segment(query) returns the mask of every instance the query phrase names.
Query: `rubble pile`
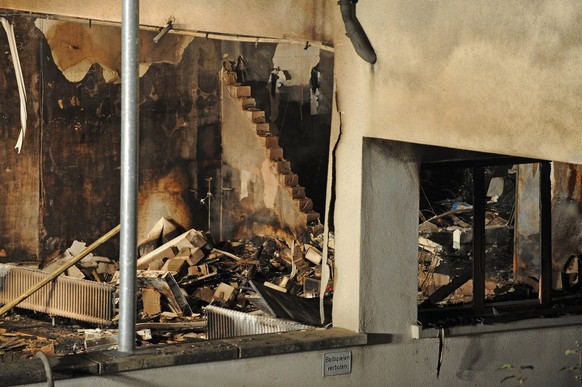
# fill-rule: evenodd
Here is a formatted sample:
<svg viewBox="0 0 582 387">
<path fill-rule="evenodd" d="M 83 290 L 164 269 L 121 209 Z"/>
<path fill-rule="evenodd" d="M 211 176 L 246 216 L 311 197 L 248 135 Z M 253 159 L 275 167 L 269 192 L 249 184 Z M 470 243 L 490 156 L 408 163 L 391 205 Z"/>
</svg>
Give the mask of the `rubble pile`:
<svg viewBox="0 0 582 387">
<path fill-rule="evenodd" d="M 5 362 L 25 358 L 32 357 L 38 352 L 43 352 L 46 356 L 55 355 L 55 348 L 56 340 L 23 332 L 12 332 L 5 328 L 0 328 L 0 361 Z"/>
<path fill-rule="evenodd" d="M 256 236 L 234 241 L 227 241 L 214 244 L 211 237 L 194 230 L 188 230 L 169 240 L 175 233 L 166 234 L 167 227 L 157 227 L 153 229 L 161 230 L 157 244 L 150 242 L 156 239 L 155 231 L 151 233 L 139 249 L 143 254 L 137 261 L 140 296 L 140 320 L 145 321 L 156 321 L 163 312 L 172 314 L 179 318 L 201 315 L 205 306 L 210 304 L 221 307 L 244 312 L 253 312 L 265 305 L 257 289 L 269 288 L 289 298 L 310 298 L 319 303 L 323 236 L 323 227 L 313 227 L 310 234 L 301 241 L 293 241 L 289 247 L 283 240 L 267 236 Z M 315 318 L 299 318 L 298 322 L 314 324 Z M 330 250 L 330 264 L 333 259 L 333 249 Z M 274 308 L 262 308 L 262 310 L 272 312 Z M 331 300 L 331 291 L 326 297 Z M 322 325 L 320 321 L 313 325 Z M 161 222 L 169 222 L 163 218 Z"/>
<path fill-rule="evenodd" d="M 320 313 L 320 295 L 324 245 L 323 225 L 312 226 L 301 236 L 287 241 L 269 236 L 255 236 L 244 239 L 214 243 L 212 236 L 193 229 L 186 230 L 171 219 L 162 218 L 138 246 L 137 273 L 137 336 L 139 346 L 163 343 L 171 343 L 207 339 L 207 319 L 204 308 L 209 305 L 246 313 L 284 319 L 311 326 L 322 326 L 330 324 L 332 289 L 331 285 L 325 287 L 323 322 Z M 113 328 L 118 318 L 118 295 L 114 303 L 111 324 L 102 330 L 93 325 L 89 330 L 76 324 L 88 324 L 70 319 L 64 323 L 77 329 L 66 335 L 73 344 L 57 350 L 55 354 L 112 349 L 117 345 L 117 331 Z M 97 282 L 113 287 L 114 294 L 118 294 L 119 280 L 119 265 L 116 259 L 88 254 L 66 270 L 62 275 L 78 279 L 79 283 Z M 50 273 L 61 267 L 86 248 L 84 242 L 75 241 L 63 252 L 57 251 L 45 261 L 42 272 Z M 51 344 L 33 336 L 26 341 L 10 340 L 0 335 L 0 352 L 14 349 L 31 348 L 29 355 L 33 357 L 35 349 Z M 333 234 L 330 233 L 327 264 L 333 269 Z M 89 305 L 86 309 L 95 310 L 103 307 L 104 300 L 94 300 L 95 305 Z M 37 317 L 30 312 L 20 311 L 24 318 Z M 8 327 L 9 316 L 0 325 Z M 20 314 L 13 314 L 12 318 L 18 318 Z M 19 332 L 16 328 L 8 331 Z"/>
<path fill-rule="evenodd" d="M 33 315 L 24 310 L 20 313 L 5 317 L 0 323 L 0 362 L 4 363 L 31 358 L 35 356 L 38 352 L 43 352 L 46 356 L 61 355 L 71 353 L 75 353 L 83 347 L 83 334 L 76 331 L 75 327 L 60 325 L 55 325 L 40 316 Z"/>
<path fill-rule="evenodd" d="M 455 184 L 446 178 L 429 176 L 423 181 L 421 196 L 421 210 L 419 214 L 418 283 L 418 305 L 424 306 L 468 303 L 472 301 L 473 226 L 472 181 L 470 169 L 465 169 L 460 173 L 461 177 Z M 516 169 L 513 165 L 485 169 L 489 184 L 485 217 L 485 241 L 486 270 L 485 293 L 487 299 L 499 301 L 536 298 L 538 290 L 537 278 L 520 278 L 515 275 L 513 256 L 513 249 L 515 206 L 515 179 Z"/>
</svg>

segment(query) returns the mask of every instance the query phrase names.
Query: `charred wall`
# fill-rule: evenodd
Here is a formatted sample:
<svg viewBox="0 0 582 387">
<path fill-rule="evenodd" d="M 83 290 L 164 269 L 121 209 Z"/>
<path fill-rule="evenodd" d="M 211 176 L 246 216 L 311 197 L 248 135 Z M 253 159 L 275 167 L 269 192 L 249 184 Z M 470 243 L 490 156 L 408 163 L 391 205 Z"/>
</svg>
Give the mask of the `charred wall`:
<svg viewBox="0 0 582 387">
<path fill-rule="evenodd" d="M 278 146 L 282 147 L 301 188 L 294 191 L 274 169 L 277 163 L 264 164 L 268 149 L 256 152 L 257 139 L 248 140 L 253 145 L 247 148 L 240 133 L 232 132 L 230 149 L 224 150 L 224 121 L 231 118 L 222 115 L 219 75 L 223 51 L 223 42 L 170 35 L 157 45 L 151 43 L 154 32 L 140 31 L 140 117 L 138 225 L 138 238 L 142 239 L 160 217 L 172 217 L 183 226 L 211 230 L 214 237 L 229 236 L 255 233 L 257 224 L 269 224 L 269 231 L 276 232 L 290 228 L 280 217 L 294 218 L 292 229 L 318 219 L 325 203 L 325 196 L 333 66 L 333 55 L 315 52 L 264 45 L 257 48 L 250 44 L 237 47 L 249 58 L 245 71 L 257 94 L 257 105 L 266 105 Z M 29 93 L 29 128 L 22 155 L 13 151 L 19 128 L 18 95 L 10 59 L 4 56 L 0 80 L 9 92 L 2 95 L 2 150 L 4 157 L 4 194 L 0 209 L 3 215 L 0 233 L 12 256 L 45 258 L 79 240 L 89 243 L 119 223 L 120 122 L 121 106 L 119 77 L 121 28 L 78 23 L 46 21 L 16 16 L 17 36 Z M 269 76 L 274 58 L 285 67 L 290 80 L 278 88 L 276 98 L 270 96 Z M 309 72 L 314 63 L 320 62 L 320 104 L 316 113 L 310 105 Z M 249 157 L 256 161 L 246 165 L 257 180 L 228 168 Z M 103 245 L 98 254 L 115 256 L 118 250 L 117 241 Z M 267 187 L 268 205 L 257 190 Z M 270 213 L 275 201 L 279 202 L 279 215 Z M 244 112 L 238 112 L 233 119 L 248 121 Z M 244 185 L 247 196 L 229 189 L 241 190 Z M 261 188 L 264 175 L 270 182 Z"/>
<path fill-rule="evenodd" d="M 119 223 L 119 209 L 120 115 L 119 86 L 105 83 L 101 67 L 94 65 L 85 78 L 77 84 L 67 81 L 51 60 L 44 60 L 41 66 L 43 98 L 43 116 L 41 132 L 41 157 L 40 180 L 41 184 L 40 229 L 41 254 L 46 257 L 58 249 L 63 249 L 74 239 L 89 242 Z M 40 44 L 45 55 L 43 60 L 50 56 L 50 48 L 42 39 Z M 101 252 L 108 255 L 115 253 L 111 244 Z"/>
<path fill-rule="evenodd" d="M 569 256 L 582 253 L 582 247 L 580 243 L 582 239 L 582 223 L 580 219 L 582 212 L 582 166 L 568 163 L 552 162 L 552 254 L 554 277 L 554 288 L 561 288 L 560 272 Z M 539 198 L 539 167 L 535 164 L 520 166 L 520 176 L 518 186 L 518 216 L 515 236 L 517 249 L 515 257 L 518 273 L 534 276 L 539 276 L 541 265 L 540 255 Z"/>
<path fill-rule="evenodd" d="M 120 60 L 116 42 L 121 39 L 118 27 L 96 28 L 83 27 L 83 38 L 79 41 L 78 26 L 59 29 L 58 43 L 54 48 L 30 18 L 19 17 L 14 19 L 28 97 L 28 132 L 21 155 L 13 149 L 19 132 L 18 94 L 11 60 L 6 54 L 0 57 L 0 83 L 7 92 L 0 95 L 1 154 L 3 158 L 0 209 L 0 241 L 8 247 L 10 257 L 45 257 L 68 246 L 75 239 L 90 242 L 119 223 L 120 127 L 120 84 L 110 75 L 112 64 Z M 138 237 L 142 238 L 161 216 L 171 216 L 184 226 L 205 228 L 206 210 L 198 203 L 200 178 L 219 168 L 220 142 L 217 138 L 220 128 L 220 107 L 218 95 L 218 73 L 220 66 L 220 41 L 170 37 L 167 46 L 141 43 L 142 74 L 140 81 L 140 147 Z M 67 50 L 86 52 L 99 45 L 102 49 L 109 38 L 112 49 L 99 51 L 79 81 L 69 81 L 58 64 L 67 63 Z M 117 256 L 118 245 L 113 242 L 102 247 L 98 254 Z M 9 52 L 5 35 L 0 31 L 0 44 L 4 52 Z M 155 33 L 142 31 L 140 37 L 144 41 L 151 41 Z M 53 49 L 57 46 L 59 63 L 54 62 Z"/>
<path fill-rule="evenodd" d="M 40 33 L 34 27 L 30 20 L 20 18 L 12 19 L 22 68 L 27 96 L 27 132 L 20 155 L 14 147 L 20 132 L 20 103 L 14 68 L 7 38 L 4 29 L 0 28 L 0 110 L 0 178 L 2 182 L 0 188 L 0 242 L 13 260 L 28 259 L 35 259 L 39 256 L 38 247 L 39 169 L 40 109 L 40 79 L 39 64 L 42 59 L 42 54 L 39 47 Z"/>
<path fill-rule="evenodd" d="M 557 162 L 552 163 L 553 177 L 552 216 L 552 229 L 554 241 L 553 246 L 554 261 L 564 263 L 569 255 L 582 253 L 582 169 L 582 165 Z"/>
</svg>

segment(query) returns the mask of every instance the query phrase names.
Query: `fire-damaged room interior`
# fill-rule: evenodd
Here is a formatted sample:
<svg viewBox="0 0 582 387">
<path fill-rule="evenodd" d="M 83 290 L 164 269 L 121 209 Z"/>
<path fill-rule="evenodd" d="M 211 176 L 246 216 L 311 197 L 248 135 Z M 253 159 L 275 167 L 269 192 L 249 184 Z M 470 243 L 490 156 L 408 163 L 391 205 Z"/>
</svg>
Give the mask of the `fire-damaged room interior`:
<svg viewBox="0 0 582 387">
<path fill-rule="evenodd" d="M 0 323 L 0 385 L 272 386 L 431 385 L 451 386 L 504 384 L 576 386 L 582 374 L 582 175 L 581 128 L 582 5 L 578 2 L 392 2 L 383 0 L 157 1 L 0 0 Z"/>
<path fill-rule="evenodd" d="M 324 266 L 333 268 L 333 241 L 323 236 L 331 113 L 333 53 L 312 46 L 199 39 L 183 34 L 168 34 L 155 43 L 156 31 L 140 31 L 139 84 L 139 183 L 137 203 L 137 321 L 139 346 L 321 327 L 331 323 L 332 278 L 321 275 L 324 238 L 330 247 Z M 43 278 L 84 254 L 87 246 L 120 223 L 121 27 L 16 15 L 8 18 L 10 35 L 4 36 L 2 72 L 3 87 L 11 92 L 3 94 L 4 190 L 2 194 L 2 279 L 0 302 L 6 304 Z M 4 361 L 32 357 L 39 351 L 55 355 L 116 348 L 119 292 L 119 240 L 112 236 L 65 270 L 58 279 L 30 296 L 2 324 L 2 332 L 17 330 L 26 334 L 14 341 L 9 334 L 2 352 Z M 18 151 L 14 151 L 22 115 L 26 117 L 26 133 Z M 29 333 L 41 329 L 44 336 Z M 17 78 L 26 80 L 22 89 Z"/>
<path fill-rule="evenodd" d="M 581 207 L 580 194 L 580 165 L 509 157 L 504 156 L 426 147 L 417 151 L 427 159 L 420 166 L 418 303 L 419 307 L 419 321 L 426 325 L 440 327 L 478 321 L 504 321 L 549 314 L 547 310 L 540 312 L 536 306 L 540 303 L 553 303 L 552 315 L 576 313 L 580 310 L 579 260 L 582 229 L 577 214 Z M 545 270 L 552 275 L 543 276 Z"/>
</svg>

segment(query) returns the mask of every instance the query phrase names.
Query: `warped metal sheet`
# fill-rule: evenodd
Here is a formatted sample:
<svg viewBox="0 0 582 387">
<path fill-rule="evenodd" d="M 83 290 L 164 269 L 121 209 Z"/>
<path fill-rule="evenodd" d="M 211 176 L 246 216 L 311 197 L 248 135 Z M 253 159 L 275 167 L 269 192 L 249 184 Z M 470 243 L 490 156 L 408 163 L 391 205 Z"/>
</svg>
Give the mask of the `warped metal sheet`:
<svg viewBox="0 0 582 387">
<path fill-rule="evenodd" d="M 203 309 L 208 317 L 208 339 L 218 339 L 250 335 L 312 329 L 316 329 L 312 326 L 306 325 L 290 321 L 262 316 L 259 316 L 209 305 Z"/>
</svg>

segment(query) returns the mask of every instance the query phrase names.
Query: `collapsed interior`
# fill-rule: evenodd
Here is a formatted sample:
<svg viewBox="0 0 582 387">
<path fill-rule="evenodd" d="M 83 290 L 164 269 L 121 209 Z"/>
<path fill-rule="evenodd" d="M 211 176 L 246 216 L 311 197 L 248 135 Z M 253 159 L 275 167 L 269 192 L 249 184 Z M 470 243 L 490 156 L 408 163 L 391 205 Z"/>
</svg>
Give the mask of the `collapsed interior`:
<svg viewBox="0 0 582 387">
<path fill-rule="evenodd" d="M 330 325 L 333 288 L 333 233 L 324 234 L 333 75 L 333 53 L 308 46 L 220 41 L 170 33 L 155 43 L 156 31 L 140 31 L 138 253 L 138 341 L 140 346 Z M 119 26 L 42 19 L 13 13 L 8 18 L 14 29 L 20 62 L 13 55 L 0 57 L 0 86 L 7 92 L 0 95 L 2 178 L 4 182 L 0 188 L 0 241 L 2 245 L 0 305 L 8 302 L 43 277 L 80 255 L 88 245 L 119 224 L 120 180 L 120 30 Z M 54 355 L 114 348 L 116 339 L 119 242 L 113 237 L 67 270 L 62 276 L 11 311 L 0 325 L 0 353 L 4 362 L 29 357 L 39 351 Z M 20 132 L 22 93 L 17 84 L 19 65 L 28 93 L 25 100 L 26 132 L 20 152 L 13 149 Z M 0 30 L 1 51 L 10 52 L 10 37 Z M 233 323 L 230 329 L 213 329 L 213 319 Z M 240 331 L 235 320 L 251 321 L 251 330 Z"/>
<path fill-rule="evenodd" d="M 505 321 L 531 317 L 580 313 L 581 289 L 579 274 L 581 224 L 577 215 L 582 204 L 580 193 L 580 165 L 461 151 L 430 147 L 418 147 L 421 154 L 429 155 L 420 166 L 419 175 L 418 281 L 418 302 L 419 322 L 425 326 L 443 327 L 466 323 Z"/>
</svg>

